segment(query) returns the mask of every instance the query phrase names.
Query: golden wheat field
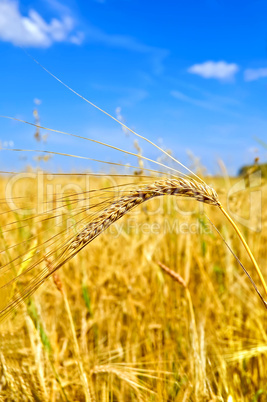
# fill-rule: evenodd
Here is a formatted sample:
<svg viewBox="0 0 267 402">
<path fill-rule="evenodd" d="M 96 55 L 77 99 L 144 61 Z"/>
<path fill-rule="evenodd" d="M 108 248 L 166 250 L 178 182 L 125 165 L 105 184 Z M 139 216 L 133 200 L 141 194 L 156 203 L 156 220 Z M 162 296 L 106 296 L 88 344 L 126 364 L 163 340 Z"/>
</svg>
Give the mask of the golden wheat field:
<svg viewBox="0 0 267 402">
<path fill-rule="evenodd" d="M 0 394 L 3 401 L 256 401 L 267 401 L 266 322 L 266 310 L 243 271 L 207 218 L 215 225 L 263 292 L 246 252 L 232 228 L 216 206 L 200 203 L 195 200 L 168 195 L 150 200 L 138 206 L 121 218 L 67 262 L 53 275 L 49 274 L 53 253 L 60 254 L 61 246 L 81 230 L 89 218 L 87 209 L 93 210 L 93 216 L 105 207 L 107 200 L 122 196 L 129 187 L 153 181 L 153 177 L 132 176 L 128 177 L 119 176 L 113 171 L 111 175 L 48 175 L 30 169 L 19 176 L 2 175 L 0 183 L 2 197 L 0 221 L 1 227 L 1 310 L 3 319 L 1 323 L 1 364 Z M 215 188 L 222 203 L 238 216 L 249 221 L 255 230 L 240 227 L 266 278 L 267 214 L 263 207 L 260 229 L 258 204 L 248 205 L 252 198 L 250 187 L 229 198 L 229 190 L 240 179 L 207 178 L 207 182 Z M 17 309 L 11 306 L 6 315 L 4 309 L 9 298 L 17 296 L 23 301 Z M 254 189 L 262 199 L 262 206 L 266 203 L 266 182 L 262 181 L 260 186 Z M 24 298 L 38 287 L 47 271 L 49 278 L 30 298 Z M 166 268 L 179 275 L 178 281 L 166 273 Z"/>
</svg>

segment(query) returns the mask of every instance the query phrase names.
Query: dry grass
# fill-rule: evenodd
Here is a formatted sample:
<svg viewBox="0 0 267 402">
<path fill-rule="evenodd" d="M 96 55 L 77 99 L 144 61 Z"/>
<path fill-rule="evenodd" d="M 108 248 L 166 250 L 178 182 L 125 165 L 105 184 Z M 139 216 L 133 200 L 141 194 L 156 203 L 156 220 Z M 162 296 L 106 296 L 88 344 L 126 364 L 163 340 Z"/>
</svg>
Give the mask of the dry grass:
<svg viewBox="0 0 267 402">
<path fill-rule="evenodd" d="M 113 225 L 62 267 L 56 287 L 50 278 L 30 300 L 1 324 L 1 400 L 84 401 L 188 401 L 226 400 L 231 397 L 236 401 L 266 400 L 267 396 L 266 383 L 266 322 L 264 309 L 243 272 L 202 215 L 202 203 L 168 196 L 155 198 L 124 216 L 115 226 L 120 235 L 115 232 Z M 21 279 L 1 291 L 1 301 L 5 306 L 10 291 L 24 297 L 28 282 L 34 290 L 51 270 L 55 257 L 59 262 L 63 248 L 55 256 L 54 251 L 63 242 L 65 248 L 75 235 L 76 225 L 81 223 L 76 233 L 81 233 L 93 218 L 114 207 L 114 201 L 124 199 L 126 206 L 133 201 L 126 198 L 130 190 L 123 186 L 123 179 L 119 179 L 116 189 L 122 189 L 126 194 L 108 192 L 103 199 L 104 190 L 90 193 L 92 214 L 88 216 L 82 201 L 84 194 L 64 195 L 61 205 L 56 205 L 56 198 L 52 199 L 44 217 L 43 212 L 22 216 L 15 213 L 2 201 L 1 225 L 2 229 L 1 249 L 6 250 L 1 256 L 2 271 L 9 279 L 21 272 Z M 207 213 L 245 265 L 251 272 L 251 263 L 245 251 L 229 225 L 223 221 L 219 209 L 207 205 Z M 263 211 L 263 227 L 260 233 L 246 231 L 246 237 L 266 277 L 267 214 Z M 17 205 L 30 207 L 38 202 L 34 188 L 21 180 L 14 191 L 20 198 L 16 199 Z M 183 279 L 185 286 L 181 286 L 163 273 L 158 265 L 158 261 Z M 234 207 L 242 216 L 247 208 L 248 192 L 243 193 Z M 111 185 L 106 178 L 93 178 L 91 188 L 107 188 Z M 151 185 L 136 177 L 131 188 L 144 189 Z M 69 183 L 69 178 L 56 177 L 54 189 L 58 183 Z M 3 192 L 8 180 L 2 177 L 0 184 Z M 213 179 L 215 188 L 223 188 L 222 182 Z M 72 180 L 82 186 L 82 178 L 73 176 Z M 263 182 L 262 191 L 266 201 L 266 186 Z M 8 248 L 10 244 L 17 244 L 17 248 Z M 219 194 L 223 203 L 225 194 Z M 39 263 L 45 254 L 47 259 Z M 4 225 L 14 222 L 9 228 Z"/>
</svg>

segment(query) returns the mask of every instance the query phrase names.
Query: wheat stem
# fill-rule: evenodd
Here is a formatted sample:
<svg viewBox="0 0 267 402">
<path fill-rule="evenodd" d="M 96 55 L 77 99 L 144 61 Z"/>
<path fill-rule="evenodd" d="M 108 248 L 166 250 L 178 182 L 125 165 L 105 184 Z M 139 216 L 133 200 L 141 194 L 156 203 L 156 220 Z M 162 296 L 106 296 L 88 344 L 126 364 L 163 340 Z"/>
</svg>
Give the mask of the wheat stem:
<svg viewBox="0 0 267 402">
<path fill-rule="evenodd" d="M 69 320 L 72 337 L 75 355 L 76 355 L 76 359 L 84 392 L 86 402 L 94 402 L 94 398 L 92 397 L 86 374 L 83 365 L 78 342 L 75 328 L 71 311 L 69 303 L 66 292 L 60 279 L 58 275 L 54 272 L 53 279 L 55 284 L 58 290 L 61 292 L 68 317 Z M 48 267 L 48 269 L 52 270 L 52 265 L 48 259 L 46 259 Z"/>
<path fill-rule="evenodd" d="M 222 212 L 234 228 L 239 237 L 247 252 L 256 270 L 262 284 L 265 292 L 267 296 L 267 286 L 265 280 L 259 267 L 247 243 L 239 229 L 235 223 L 229 215 L 222 206 L 223 205 L 219 204 L 219 208 L 220 208 Z"/>
</svg>

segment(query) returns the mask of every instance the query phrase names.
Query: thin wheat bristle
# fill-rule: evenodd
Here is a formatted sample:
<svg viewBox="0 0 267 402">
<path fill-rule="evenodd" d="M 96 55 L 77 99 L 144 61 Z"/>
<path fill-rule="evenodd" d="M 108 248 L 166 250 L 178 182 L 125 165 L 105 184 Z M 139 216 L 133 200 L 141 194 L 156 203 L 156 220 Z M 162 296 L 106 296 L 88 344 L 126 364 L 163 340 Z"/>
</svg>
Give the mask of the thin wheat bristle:
<svg viewBox="0 0 267 402">
<path fill-rule="evenodd" d="M 69 246 L 70 250 L 74 251 L 86 245 L 115 222 L 136 206 L 150 199 L 163 195 L 172 195 L 188 197 L 195 199 L 198 201 L 217 206 L 220 205 L 217 194 L 214 189 L 206 185 L 199 183 L 192 179 L 189 180 L 180 178 L 178 179 L 168 179 L 154 182 L 152 185 L 148 185 L 133 192 L 130 195 L 122 197 L 104 210 L 102 214 L 98 216 L 98 218 L 86 226 L 73 240 Z"/>
</svg>

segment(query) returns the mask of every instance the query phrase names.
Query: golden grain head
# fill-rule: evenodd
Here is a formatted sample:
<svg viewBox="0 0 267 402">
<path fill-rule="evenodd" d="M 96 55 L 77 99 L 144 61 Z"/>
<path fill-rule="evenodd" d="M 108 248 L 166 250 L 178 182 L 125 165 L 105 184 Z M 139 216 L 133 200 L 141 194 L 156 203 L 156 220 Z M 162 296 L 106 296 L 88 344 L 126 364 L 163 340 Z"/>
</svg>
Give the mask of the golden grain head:
<svg viewBox="0 0 267 402">
<path fill-rule="evenodd" d="M 101 233 L 136 206 L 150 199 L 164 195 L 172 195 L 191 198 L 201 202 L 217 206 L 219 206 L 218 196 L 214 189 L 213 189 L 204 183 L 199 183 L 192 179 L 176 178 L 178 179 L 167 179 L 153 182 L 153 184 L 144 186 L 127 196 L 122 197 L 108 207 L 98 216 L 96 220 L 91 222 L 73 239 L 67 248 L 75 253 L 79 251 L 80 247 L 83 247 L 97 237 Z"/>
</svg>

